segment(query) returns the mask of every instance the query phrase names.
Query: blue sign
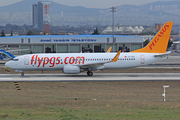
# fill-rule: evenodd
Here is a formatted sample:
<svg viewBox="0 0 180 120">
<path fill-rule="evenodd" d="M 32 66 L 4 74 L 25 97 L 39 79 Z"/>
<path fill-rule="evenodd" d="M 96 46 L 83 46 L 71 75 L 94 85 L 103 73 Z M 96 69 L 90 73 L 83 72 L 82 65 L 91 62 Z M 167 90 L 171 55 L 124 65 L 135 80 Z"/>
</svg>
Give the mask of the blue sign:
<svg viewBox="0 0 180 120">
<path fill-rule="evenodd" d="M 51 39 L 53 40 L 49 39 L 41 39 L 40 42 L 95 42 L 98 40 L 96 39 L 76 39 L 72 38 L 74 39 Z"/>
<path fill-rule="evenodd" d="M 71 40 L 67 39 L 53 39 L 54 42 L 69 42 Z"/>
<path fill-rule="evenodd" d="M 96 42 L 98 40 L 94 39 L 71 39 L 71 42 Z"/>
<path fill-rule="evenodd" d="M 46 40 L 41 39 L 40 42 L 51 42 L 53 40 L 49 39 L 44 39 Z"/>
</svg>

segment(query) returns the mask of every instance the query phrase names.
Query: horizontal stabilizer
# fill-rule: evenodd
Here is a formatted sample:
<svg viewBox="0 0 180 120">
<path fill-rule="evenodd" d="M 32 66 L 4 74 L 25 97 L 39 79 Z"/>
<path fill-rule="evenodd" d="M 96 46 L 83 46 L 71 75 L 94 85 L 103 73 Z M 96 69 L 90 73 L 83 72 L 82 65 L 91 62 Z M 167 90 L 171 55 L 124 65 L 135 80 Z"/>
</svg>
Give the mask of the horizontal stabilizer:
<svg viewBox="0 0 180 120">
<path fill-rule="evenodd" d="M 167 51 L 169 52 L 159 54 L 155 54 L 154 57 L 159 57 L 166 56 L 171 54 L 171 51 Z"/>
</svg>

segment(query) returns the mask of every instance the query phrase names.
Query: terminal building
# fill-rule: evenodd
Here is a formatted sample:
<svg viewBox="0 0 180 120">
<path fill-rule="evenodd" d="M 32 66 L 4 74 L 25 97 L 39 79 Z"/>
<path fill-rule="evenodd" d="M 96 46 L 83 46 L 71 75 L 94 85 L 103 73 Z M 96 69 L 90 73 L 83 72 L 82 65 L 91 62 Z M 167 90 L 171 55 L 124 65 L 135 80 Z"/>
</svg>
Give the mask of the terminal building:
<svg viewBox="0 0 180 120">
<path fill-rule="evenodd" d="M 21 51 L 14 51 L 14 54 L 21 54 L 42 53 L 69 53 L 90 52 L 104 52 L 108 50 L 109 48 L 113 46 L 113 39 L 112 35 L 35 35 L 31 36 L 16 36 L 4 37 L 0 37 L 0 48 L 8 51 L 10 50 L 14 50 L 21 49 Z M 143 47 L 143 37 L 139 36 L 131 36 L 119 35 L 115 35 L 114 38 L 114 52 L 121 50 L 124 52 L 127 52 L 135 50 Z"/>
</svg>

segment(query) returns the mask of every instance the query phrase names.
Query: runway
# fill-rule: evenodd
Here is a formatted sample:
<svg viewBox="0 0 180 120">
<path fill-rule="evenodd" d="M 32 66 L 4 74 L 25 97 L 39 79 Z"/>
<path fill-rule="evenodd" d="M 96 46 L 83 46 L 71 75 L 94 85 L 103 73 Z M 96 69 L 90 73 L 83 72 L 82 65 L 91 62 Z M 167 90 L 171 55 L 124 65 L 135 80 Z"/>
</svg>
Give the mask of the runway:
<svg viewBox="0 0 180 120">
<path fill-rule="evenodd" d="M 0 82 L 8 82 L 15 81 L 32 82 L 30 81 L 39 82 L 53 82 L 57 81 L 62 82 L 69 82 L 86 81 L 180 81 L 180 74 L 178 73 L 94 73 L 94 75 L 90 77 L 86 75 L 86 73 L 77 74 L 75 75 L 69 74 L 69 75 L 61 73 L 57 74 L 49 74 L 44 73 L 40 74 L 25 74 L 25 76 L 20 76 L 20 74 L 0 74 Z"/>
</svg>

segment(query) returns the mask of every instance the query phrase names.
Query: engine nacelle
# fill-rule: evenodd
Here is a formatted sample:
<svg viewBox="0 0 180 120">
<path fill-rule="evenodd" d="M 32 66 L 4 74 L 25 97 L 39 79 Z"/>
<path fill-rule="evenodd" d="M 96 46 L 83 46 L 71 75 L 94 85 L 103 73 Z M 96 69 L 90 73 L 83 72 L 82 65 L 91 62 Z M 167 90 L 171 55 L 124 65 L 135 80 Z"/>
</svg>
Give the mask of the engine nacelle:
<svg viewBox="0 0 180 120">
<path fill-rule="evenodd" d="M 80 72 L 80 67 L 78 66 L 67 65 L 63 67 L 63 73 L 68 74 L 79 74 Z"/>
</svg>

